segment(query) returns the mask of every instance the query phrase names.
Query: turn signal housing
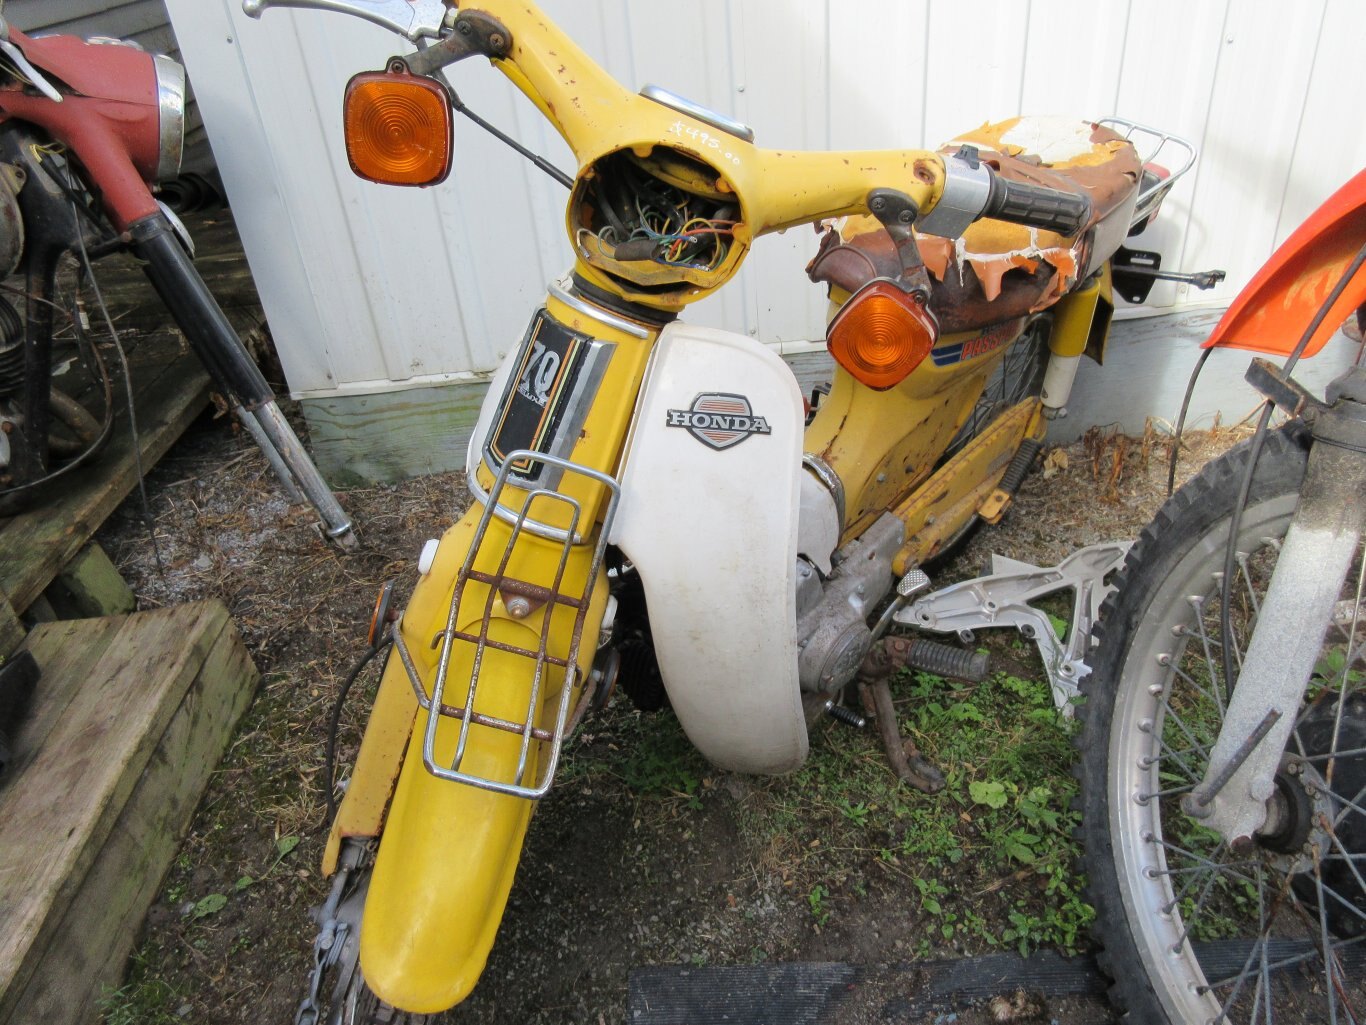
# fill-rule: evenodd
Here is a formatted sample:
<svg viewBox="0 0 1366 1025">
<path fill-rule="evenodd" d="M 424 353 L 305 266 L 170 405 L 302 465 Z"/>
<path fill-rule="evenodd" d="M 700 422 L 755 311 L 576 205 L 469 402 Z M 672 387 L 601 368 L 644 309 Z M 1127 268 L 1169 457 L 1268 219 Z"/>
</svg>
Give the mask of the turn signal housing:
<svg viewBox="0 0 1366 1025">
<path fill-rule="evenodd" d="M 346 148 L 351 168 L 358 176 L 377 183 L 413 186 L 429 186 L 443 181 L 449 173 L 452 157 L 453 122 L 449 98 L 443 86 L 429 79 L 402 72 L 363 72 L 352 77 L 345 90 L 343 117 Z"/>
<path fill-rule="evenodd" d="M 902 382 L 927 356 L 938 337 L 938 322 L 917 293 L 906 291 L 889 279 L 876 279 L 858 290 L 831 320 L 827 333 L 828 350 L 839 364 L 866 387 L 882 392 Z"/>
</svg>

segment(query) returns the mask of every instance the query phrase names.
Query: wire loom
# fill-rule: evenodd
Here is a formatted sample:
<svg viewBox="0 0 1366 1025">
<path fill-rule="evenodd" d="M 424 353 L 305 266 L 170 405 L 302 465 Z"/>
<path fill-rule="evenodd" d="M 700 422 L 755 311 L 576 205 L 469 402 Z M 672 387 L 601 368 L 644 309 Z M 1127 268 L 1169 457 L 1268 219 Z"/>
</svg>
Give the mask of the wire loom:
<svg viewBox="0 0 1366 1025">
<path fill-rule="evenodd" d="M 668 266 L 715 270 L 725 260 L 733 240 L 735 205 L 686 191 L 625 160 L 604 161 L 590 197 L 593 206 L 605 222 L 599 226 L 579 228 L 580 244 L 591 236 L 600 255 L 608 259 L 627 262 L 648 260 Z"/>
</svg>

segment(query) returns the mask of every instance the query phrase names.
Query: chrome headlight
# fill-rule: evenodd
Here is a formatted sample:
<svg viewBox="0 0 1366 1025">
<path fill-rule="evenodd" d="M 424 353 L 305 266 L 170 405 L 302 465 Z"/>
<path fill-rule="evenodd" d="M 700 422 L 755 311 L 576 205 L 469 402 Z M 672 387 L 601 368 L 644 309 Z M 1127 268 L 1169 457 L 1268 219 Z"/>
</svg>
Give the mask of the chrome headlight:
<svg viewBox="0 0 1366 1025">
<path fill-rule="evenodd" d="M 158 54 L 153 56 L 155 70 L 159 113 L 159 157 L 155 178 L 160 181 L 176 177 L 180 169 L 184 146 L 186 94 L 186 78 L 183 66 L 172 58 Z"/>
</svg>

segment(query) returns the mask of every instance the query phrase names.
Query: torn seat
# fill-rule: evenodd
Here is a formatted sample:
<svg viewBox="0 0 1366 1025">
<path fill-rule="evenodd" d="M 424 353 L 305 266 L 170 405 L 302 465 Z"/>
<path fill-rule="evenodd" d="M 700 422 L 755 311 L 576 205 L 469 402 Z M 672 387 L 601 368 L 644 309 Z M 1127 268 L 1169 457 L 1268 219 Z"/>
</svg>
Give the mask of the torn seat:
<svg viewBox="0 0 1366 1025">
<path fill-rule="evenodd" d="M 1069 118 L 1032 117 L 987 124 L 959 136 L 938 151 L 952 155 L 965 145 L 975 147 L 983 161 L 1004 178 L 1089 195 L 1093 216 L 1076 239 L 989 218 L 975 222 L 959 240 L 916 234 L 921 256 L 934 281 L 930 304 L 944 333 L 971 330 L 1046 308 L 1103 264 L 1124 241 L 1129 229 L 1141 174 L 1141 163 L 1133 145 L 1107 127 Z M 813 279 L 850 293 L 876 277 L 898 278 L 901 267 L 891 238 L 875 218 L 864 215 L 846 218 L 839 228 L 828 230 L 806 272 Z"/>
</svg>

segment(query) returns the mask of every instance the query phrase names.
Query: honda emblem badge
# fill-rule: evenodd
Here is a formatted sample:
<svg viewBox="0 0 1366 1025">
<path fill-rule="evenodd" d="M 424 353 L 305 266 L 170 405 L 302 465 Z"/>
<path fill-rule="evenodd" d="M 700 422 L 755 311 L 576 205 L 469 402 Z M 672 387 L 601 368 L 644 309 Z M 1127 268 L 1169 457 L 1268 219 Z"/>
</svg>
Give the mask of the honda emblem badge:
<svg viewBox="0 0 1366 1025">
<path fill-rule="evenodd" d="M 765 418 L 755 415 L 746 396 L 726 393 L 704 393 L 697 395 L 689 409 L 667 409 L 666 426 L 686 429 L 696 439 L 716 450 L 723 450 L 736 445 L 755 434 L 770 434 L 771 430 Z"/>
</svg>

